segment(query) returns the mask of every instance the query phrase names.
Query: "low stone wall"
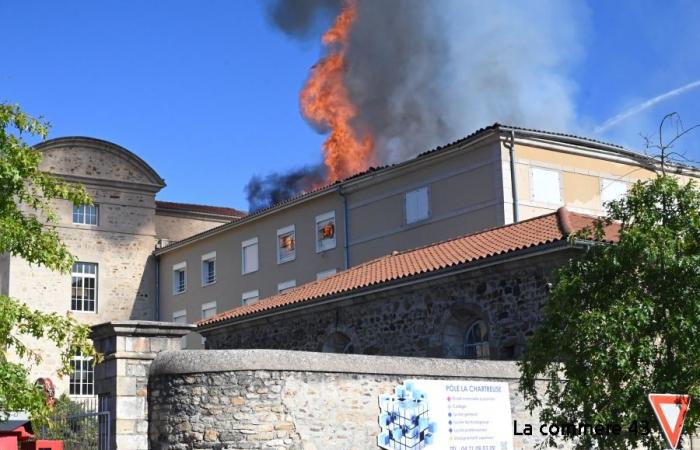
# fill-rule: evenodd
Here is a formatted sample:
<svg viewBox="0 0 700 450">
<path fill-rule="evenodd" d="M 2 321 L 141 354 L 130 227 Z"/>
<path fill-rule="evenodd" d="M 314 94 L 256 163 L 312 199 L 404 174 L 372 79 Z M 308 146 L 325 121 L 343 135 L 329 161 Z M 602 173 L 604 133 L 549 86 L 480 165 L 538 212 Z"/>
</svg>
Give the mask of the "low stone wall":
<svg viewBox="0 0 700 450">
<path fill-rule="evenodd" d="M 517 392 L 518 370 L 514 362 L 392 357 L 267 350 L 209 350 L 195 351 L 162 352 L 151 365 L 149 385 L 149 437 L 151 449 L 277 449 L 338 450 L 378 448 L 376 438 L 378 431 L 378 395 L 391 391 L 406 378 L 504 381 L 509 385 L 512 416 L 522 423 L 538 423 L 525 410 L 523 401 Z M 515 449 L 532 449 L 537 441 L 535 436 L 518 436 L 514 439 Z"/>
</svg>

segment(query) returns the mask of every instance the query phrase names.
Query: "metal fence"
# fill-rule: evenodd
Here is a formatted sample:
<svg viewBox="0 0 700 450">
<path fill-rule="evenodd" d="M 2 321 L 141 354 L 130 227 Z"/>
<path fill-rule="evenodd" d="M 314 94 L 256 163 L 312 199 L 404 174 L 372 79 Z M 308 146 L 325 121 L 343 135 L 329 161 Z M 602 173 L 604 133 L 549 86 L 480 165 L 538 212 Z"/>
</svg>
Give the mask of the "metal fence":
<svg viewBox="0 0 700 450">
<path fill-rule="evenodd" d="M 111 450 L 112 435 L 110 407 L 109 398 L 82 399 L 76 403 L 77 408 L 67 414 L 52 418 L 53 425 L 49 428 L 44 427 L 40 430 L 39 437 L 45 439 L 61 439 L 64 443 L 64 450 Z"/>
</svg>

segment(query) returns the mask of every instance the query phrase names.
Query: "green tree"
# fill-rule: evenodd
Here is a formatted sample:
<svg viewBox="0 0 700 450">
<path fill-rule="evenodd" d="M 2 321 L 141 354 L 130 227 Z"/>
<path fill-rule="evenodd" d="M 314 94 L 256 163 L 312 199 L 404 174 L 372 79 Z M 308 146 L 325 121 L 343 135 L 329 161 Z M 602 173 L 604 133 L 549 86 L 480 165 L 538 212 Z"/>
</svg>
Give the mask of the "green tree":
<svg viewBox="0 0 700 450">
<path fill-rule="evenodd" d="M 541 423 L 618 423 L 624 426 L 620 436 L 578 437 L 577 449 L 590 448 L 595 441 L 600 449 L 628 449 L 640 443 L 651 449 L 665 448 L 656 419 L 647 399 L 648 393 L 678 393 L 700 398 L 700 221 L 700 194 L 692 182 L 683 185 L 676 177 L 663 175 L 651 180 L 634 184 L 626 198 L 609 204 L 607 217 L 576 237 L 601 240 L 603 227 L 615 221 L 620 223 L 619 243 L 591 245 L 583 254 L 558 271 L 552 291 L 543 309 L 542 324 L 529 341 L 521 367 L 520 388 L 531 410 L 539 407 Z M 700 418 L 700 408 L 691 408 L 686 419 L 686 431 L 693 432 Z M 641 434 L 647 424 L 653 432 L 648 435 Z M 627 432 L 637 421 L 637 434 Z M 544 396 L 537 395 L 537 386 L 545 389 Z"/>
<path fill-rule="evenodd" d="M 22 112 L 19 107 L 0 103 L 0 253 L 20 257 L 31 263 L 65 273 L 69 271 L 74 261 L 66 246 L 62 243 L 56 230 L 57 218 L 53 208 L 53 201 L 61 199 L 77 204 L 92 203 L 82 186 L 64 182 L 39 169 L 42 154 L 23 141 L 25 136 L 43 139 L 47 137 L 48 124 Z M 60 350 L 61 366 L 57 375 L 62 376 L 70 373 L 70 358 L 79 352 L 88 355 L 94 355 L 88 327 L 80 324 L 69 315 L 64 316 L 33 310 L 18 300 L 0 295 L 0 421 L 5 420 L 8 413 L 15 411 L 27 411 L 33 419 L 46 420 L 49 412 L 43 392 L 29 378 L 30 367 L 40 362 L 40 356 L 22 341 L 28 337 L 51 340 Z"/>
</svg>

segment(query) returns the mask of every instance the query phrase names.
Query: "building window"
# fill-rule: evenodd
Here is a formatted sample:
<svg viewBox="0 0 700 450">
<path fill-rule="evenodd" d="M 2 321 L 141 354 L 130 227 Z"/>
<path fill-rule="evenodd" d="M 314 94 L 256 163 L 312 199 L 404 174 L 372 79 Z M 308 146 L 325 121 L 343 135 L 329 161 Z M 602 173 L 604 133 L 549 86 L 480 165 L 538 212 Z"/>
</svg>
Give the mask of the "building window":
<svg viewBox="0 0 700 450">
<path fill-rule="evenodd" d="M 71 311 L 95 312 L 97 299 L 97 264 L 92 263 L 76 262 L 72 268 L 71 295 Z"/>
<path fill-rule="evenodd" d="M 182 262 L 173 266 L 172 273 L 173 271 L 173 294 L 178 294 L 186 292 L 186 262 Z"/>
<path fill-rule="evenodd" d="M 316 278 L 317 281 L 319 281 L 327 278 L 336 274 L 338 270 L 334 269 L 329 269 L 331 270 L 328 270 L 317 273 Z"/>
<path fill-rule="evenodd" d="M 466 331 L 464 339 L 464 357 L 468 359 L 487 359 L 489 355 L 488 328 L 483 320 L 477 320 Z"/>
<path fill-rule="evenodd" d="M 186 310 L 178 310 L 180 311 L 175 311 L 173 314 L 173 322 L 182 324 L 186 324 L 187 322 L 187 317 Z M 187 336 L 183 336 L 181 339 L 181 348 L 184 349 L 186 348 L 187 340 Z"/>
<path fill-rule="evenodd" d="M 295 259 L 295 227 L 293 225 L 277 230 L 277 258 L 278 264 L 290 261 Z"/>
<path fill-rule="evenodd" d="M 201 319 L 204 320 L 213 317 L 217 312 L 217 306 L 216 302 L 210 302 L 202 305 L 201 311 Z"/>
<path fill-rule="evenodd" d="M 316 251 L 320 252 L 332 249 L 336 247 L 336 229 L 335 212 L 333 211 L 317 216 L 315 221 L 316 225 Z"/>
<path fill-rule="evenodd" d="M 73 224 L 98 225 L 99 205 L 81 205 L 77 206 L 73 205 Z"/>
<path fill-rule="evenodd" d="M 216 282 L 216 252 L 211 252 L 202 256 L 202 286 L 206 286 L 212 284 Z"/>
<path fill-rule="evenodd" d="M 258 290 L 254 290 L 252 291 L 244 292 L 242 295 L 242 304 L 244 305 L 248 305 L 256 303 L 259 299 L 259 292 Z"/>
<path fill-rule="evenodd" d="M 94 365 L 91 357 L 85 357 L 79 354 L 78 354 L 71 359 L 70 363 L 72 371 L 69 378 L 69 394 L 77 396 L 90 396 L 94 395 Z"/>
<path fill-rule="evenodd" d="M 278 284 L 278 293 L 282 293 L 287 291 L 295 287 L 296 287 L 296 280 L 290 280 Z"/>
<path fill-rule="evenodd" d="M 601 198 L 601 207 L 610 202 L 622 199 L 626 195 L 628 187 L 627 183 L 617 180 L 601 178 L 600 180 Z"/>
<path fill-rule="evenodd" d="M 560 176 L 560 171 L 535 167 L 531 167 L 531 197 L 533 202 L 552 204 L 557 205 L 561 205 Z"/>
<path fill-rule="evenodd" d="M 424 220 L 428 218 L 430 214 L 429 203 L 429 194 L 428 187 L 424 187 L 405 193 L 405 213 L 406 225 Z"/>
<path fill-rule="evenodd" d="M 257 271 L 259 266 L 258 261 L 258 238 L 253 238 L 242 242 L 242 274 L 251 273 Z"/>
</svg>

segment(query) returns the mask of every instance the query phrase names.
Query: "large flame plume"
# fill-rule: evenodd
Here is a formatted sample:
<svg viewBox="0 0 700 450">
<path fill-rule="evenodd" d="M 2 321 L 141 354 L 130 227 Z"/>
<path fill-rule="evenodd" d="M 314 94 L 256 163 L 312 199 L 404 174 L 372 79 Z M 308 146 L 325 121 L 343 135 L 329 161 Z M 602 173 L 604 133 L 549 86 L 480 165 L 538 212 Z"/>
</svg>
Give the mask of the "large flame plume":
<svg viewBox="0 0 700 450">
<path fill-rule="evenodd" d="M 357 110 L 350 98 L 345 82 L 345 74 L 347 66 L 346 55 L 350 31 L 356 18 L 357 10 L 356 0 L 345 0 L 341 12 L 336 18 L 332 26 L 322 37 L 322 41 L 328 53 L 312 68 L 310 76 L 300 95 L 301 110 L 306 119 L 329 130 L 329 135 L 323 146 L 326 170 L 326 181 L 331 182 L 342 179 L 366 169 L 375 161 L 373 136 L 366 130 L 358 134 L 357 125 L 352 123 L 357 115 Z"/>
</svg>

